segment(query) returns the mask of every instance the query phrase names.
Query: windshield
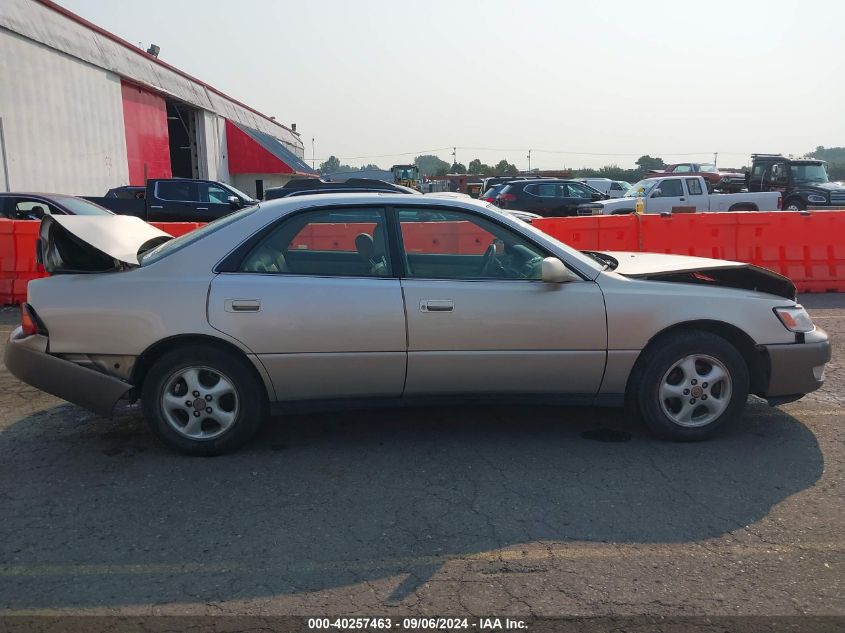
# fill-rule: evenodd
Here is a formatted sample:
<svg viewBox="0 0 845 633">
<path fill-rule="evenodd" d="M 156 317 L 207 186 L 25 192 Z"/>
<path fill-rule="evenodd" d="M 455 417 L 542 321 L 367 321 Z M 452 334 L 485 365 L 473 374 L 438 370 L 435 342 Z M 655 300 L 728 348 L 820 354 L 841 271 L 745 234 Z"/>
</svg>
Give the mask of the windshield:
<svg viewBox="0 0 845 633">
<path fill-rule="evenodd" d="M 816 183 L 824 183 L 829 182 L 827 171 L 824 165 L 819 163 L 811 163 L 809 164 L 794 164 L 790 166 L 791 175 L 793 182 Z"/>
<path fill-rule="evenodd" d="M 254 203 L 257 201 L 247 194 L 228 184 L 224 184 L 223 186 L 231 191 L 243 199 L 248 202 Z"/>
<path fill-rule="evenodd" d="M 702 164 L 700 167 L 700 171 L 704 173 L 718 173 L 718 171 L 716 165 L 712 164 Z"/>
<path fill-rule="evenodd" d="M 260 205 L 253 205 L 222 217 L 181 236 L 168 241 L 142 254 L 138 259 L 141 266 L 149 265 L 171 254 L 220 229 L 244 218 L 258 209 Z"/>
<path fill-rule="evenodd" d="M 646 197 L 659 181 L 649 179 L 645 179 L 636 183 L 629 188 L 624 197 Z"/>
<path fill-rule="evenodd" d="M 89 201 L 84 199 L 70 196 L 55 196 L 54 199 L 58 204 L 64 207 L 71 213 L 75 215 L 113 215 L 113 213 L 107 209 Z"/>
</svg>

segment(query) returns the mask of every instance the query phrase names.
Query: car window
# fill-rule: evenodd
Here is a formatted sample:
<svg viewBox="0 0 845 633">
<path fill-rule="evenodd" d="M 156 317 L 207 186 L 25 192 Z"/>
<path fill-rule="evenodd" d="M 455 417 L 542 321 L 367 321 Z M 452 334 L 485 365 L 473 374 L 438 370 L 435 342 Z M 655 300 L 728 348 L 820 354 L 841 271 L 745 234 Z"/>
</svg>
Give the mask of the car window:
<svg viewBox="0 0 845 633">
<path fill-rule="evenodd" d="M 529 192 L 536 196 L 551 198 L 558 197 L 559 187 L 557 184 L 544 183 L 544 184 L 533 185 L 529 188 Z"/>
<path fill-rule="evenodd" d="M 223 216 L 196 229 L 166 242 L 142 254 L 140 261 L 141 266 L 146 266 L 154 263 L 192 244 L 201 239 L 247 217 L 258 210 L 259 205 L 246 207 L 236 212 Z"/>
<path fill-rule="evenodd" d="M 219 186 L 209 183 L 198 183 L 199 197 L 199 201 L 215 204 L 228 204 L 228 198 L 233 196 L 233 194 Z"/>
<path fill-rule="evenodd" d="M 71 196 L 53 196 L 58 204 L 62 205 L 74 215 L 114 215 L 111 211 L 101 206 L 83 198 Z"/>
<path fill-rule="evenodd" d="M 670 180 L 664 180 L 660 185 L 661 193 L 661 197 L 679 197 L 684 195 L 682 183 L 680 179 L 672 179 Z"/>
<path fill-rule="evenodd" d="M 771 184 L 785 184 L 787 181 L 788 171 L 785 163 L 775 163 L 771 165 L 768 179 Z"/>
<path fill-rule="evenodd" d="M 407 277 L 438 279 L 459 279 L 463 280 L 486 279 L 538 280 L 542 278 L 542 259 L 548 255 L 541 249 L 513 231 L 477 215 L 461 211 L 440 209 L 434 215 L 431 210 L 408 208 L 399 210 L 398 217 L 401 232 Z"/>
<path fill-rule="evenodd" d="M 14 206 L 14 215 L 11 219 L 26 220 L 39 220 L 45 215 L 51 215 L 56 210 L 51 208 L 45 203 L 37 200 L 25 199 L 16 199 Z"/>
<path fill-rule="evenodd" d="M 687 187 L 689 191 L 690 195 L 702 195 L 702 190 L 700 182 L 697 178 L 686 178 Z"/>
<path fill-rule="evenodd" d="M 332 276 L 383 277 L 393 274 L 387 247 L 385 224 L 385 211 L 380 208 L 341 208 L 298 214 L 280 224 L 255 246 L 246 257 L 239 271 L 253 273 Z"/>
<path fill-rule="evenodd" d="M 673 170 L 674 172 L 675 173 L 688 173 L 693 171 L 690 165 L 679 165 Z"/>
<path fill-rule="evenodd" d="M 564 197 L 585 198 L 589 200 L 594 192 L 586 187 L 573 183 L 562 184 L 563 193 Z"/>
<path fill-rule="evenodd" d="M 156 184 L 156 194 L 159 199 L 171 201 L 199 201 L 197 190 L 196 183 L 189 181 L 172 180 L 168 181 L 161 181 Z"/>
<path fill-rule="evenodd" d="M 621 191 L 624 189 L 623 188 L 620 183 L 614 182 L 610 185 L 610 190 L 615 191 Z"/>
</svg>

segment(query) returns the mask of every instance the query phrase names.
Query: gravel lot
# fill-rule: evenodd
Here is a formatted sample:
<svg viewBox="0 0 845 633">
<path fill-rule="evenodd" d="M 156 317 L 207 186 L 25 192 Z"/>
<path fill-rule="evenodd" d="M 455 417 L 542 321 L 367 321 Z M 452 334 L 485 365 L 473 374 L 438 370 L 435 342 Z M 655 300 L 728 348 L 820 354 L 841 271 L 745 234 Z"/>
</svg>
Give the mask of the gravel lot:
<svg viewBox="0 0 845 633">
<path fill-rule="evenodd" d="M 617 410 L 488 408 L 385 410 L 301 416 L 270 421 L 255 441 L 236 455 L 209 459 L 178 457 L 152 439 L 134 408 L 109 421 L 20 384 L 0 366 L 0 613 L 119 614 L 501 615 L 754 614 L 766 615 L 845 614 L 845 444 L 845 295 L 804 296 L 816 321 L 834 337 L 834 356 L 824 390 L 776 410 L 757 400 L 750 402 L 740 426 L 710 442 L 685 445 L 658 442 Z M 5 343 L 17 312 L 3 311 L 0 332 Z"/>
</svg>

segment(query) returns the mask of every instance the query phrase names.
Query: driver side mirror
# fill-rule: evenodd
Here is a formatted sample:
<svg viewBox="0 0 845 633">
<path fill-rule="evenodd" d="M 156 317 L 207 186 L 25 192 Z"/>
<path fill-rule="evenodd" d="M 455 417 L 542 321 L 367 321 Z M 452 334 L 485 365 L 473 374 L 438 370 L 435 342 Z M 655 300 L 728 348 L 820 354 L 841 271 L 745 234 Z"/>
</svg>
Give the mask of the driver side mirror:
<svg viewBox="0 0 845 633">
<path fill-rule="evenodd" d="M 554 257 L 547 257 L 542 260 L 542 281 L 549 283 L 563 283 L 580 280 L 580 278 L 566 267 L 562 261 Z"/>
<path fill-rule="evenodd" d="M 656 188 L 652 193 L 650 197 L 654 198 L 658 198 L 662 196 L 662 191 L 660 188 Z"/>
<path fill-rule="evenodd" d="M 227 198 L 230 208 L 235 209 L 239 209 L 241 206 L 241 199 L 236 196 L 231 196 Z"/>
</svg>

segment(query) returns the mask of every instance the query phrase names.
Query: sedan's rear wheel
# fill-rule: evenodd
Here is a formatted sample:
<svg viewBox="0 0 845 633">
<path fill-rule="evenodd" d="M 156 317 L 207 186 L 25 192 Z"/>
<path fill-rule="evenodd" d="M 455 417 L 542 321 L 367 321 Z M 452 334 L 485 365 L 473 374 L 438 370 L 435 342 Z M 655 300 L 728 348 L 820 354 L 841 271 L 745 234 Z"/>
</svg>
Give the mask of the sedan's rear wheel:
<svg viewBox="0 0 845 633">
<path fill-rule="evenodd" d="M 196 455 L 217 455 L 233 450 L 251 438 L 260 424 L 266 407 L 264 393 L 247 361 L 235 354 L 211 347 L 199 346 L 188 346 L 173 351 L 161 357 L 150 369 L 143 386 L 142 401 L 146 418 L 153 432 L 168 445 L 179 451 Z"/>
<path fill-rule="evenodd" d="M 708 332 L 685 332 L 676 335 L 646 349 L 635 371 L 632 387 L 645 422 L 653 432 L 664 438 L 684 441 L 705 439 L 737 418 L 747 400 L 749 380 L 748 368 L 739 351 L 727 340 Z"/>
</svg>

